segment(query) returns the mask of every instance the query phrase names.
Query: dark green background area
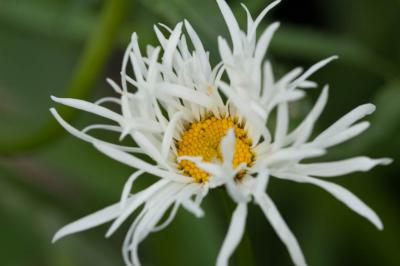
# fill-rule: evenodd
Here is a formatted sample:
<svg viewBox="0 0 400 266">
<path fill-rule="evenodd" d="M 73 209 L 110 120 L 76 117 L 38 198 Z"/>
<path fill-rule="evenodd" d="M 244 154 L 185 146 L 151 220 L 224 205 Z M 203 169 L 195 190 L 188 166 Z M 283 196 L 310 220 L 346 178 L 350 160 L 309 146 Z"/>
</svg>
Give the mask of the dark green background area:
<svg viewBox="0 0 400 266">
<path fill-rule="evenodd" d="M 118 80 L 123 51 L 133 31 L 138 32 L 142 49 L 148 43 L 157 44 L 151 27 L 159 21 L 171 26 L 186 18 L 191 22 L 210 51 L 212 61 L 217 62 L 217 35 L 228 36 L 225 25 L 214 0 L 108 0 L 0 0 L 0 266 L 50 266 L 123 265 L 120 248 L 128 222 L 110 239 L 104 239 L 106 225 L 69 237 L 53 245 L 51 239 L 56 230 L 65 224 L 118 200 L 124 182 L 132 170 L 100 154 L 90 145 L 68 135 L 55 123 L 48 110 L 53 105 L 49 95 L 77 97 L 91 101 L 114 93 L 105 81 L 106 76 Z M 395 158 L 394 163 L 386 167 L 379 167 L 367 173 L 359 173 L 332 180 L 347 187 L 373 208 L 383 220 L 386 229 L 381 232 L 321 190 L 308 185 L 272 180 L 268 190 L 299 241 L 310 265 L 367 265 L 400 265 L 400 215 L 399 210 L 400 112 L 400 0 L 346 0 L 308 1 L 284 0 L 263 22 L 263 26 L 278 19 L 282 24 L 271 45 L 268 57 L 273 63 L 276 77 L 299 65 L 306 67 L 335 53 L 341 57 L 312 77 L 322 85 L 329 83 L 331 88 L 328 106 L 317 125 L 317 132 L 357 105 L 369 102 L 377 104 L 377 110 L 369 119 L 372 123 L 371 128 L 361 136 L 330 150 L 327 160 L 363 155 Z M 183 210 L 166 230 L 152 235 L 141 245 L 140 252 L 143 265 L 184 266 L 213 265 L 227 229 L 232 205 L 222 190 L 218 190 L 205 200 L 206 217 L 197 219 Z M 231 265 L 292 265 L 288 254 L 257 206 L 250 205 L 246 235 L 231 261 Z M 308 98 L 293 106 L 292 119 L 296 123 L 307 113 L 320 90 L 310 91 Z M 62 113 L 79 127 L 98 121 L 93 116 L 62 109 Z M 255 16 L 269 1 L 253 0 L 244 2 Z M 243 26 L 246 18 L 238 0 L 231 0 L 230 4 Z M 155 177 L 143 177 L 136 189 L 146 186 Z"/>
</svg>

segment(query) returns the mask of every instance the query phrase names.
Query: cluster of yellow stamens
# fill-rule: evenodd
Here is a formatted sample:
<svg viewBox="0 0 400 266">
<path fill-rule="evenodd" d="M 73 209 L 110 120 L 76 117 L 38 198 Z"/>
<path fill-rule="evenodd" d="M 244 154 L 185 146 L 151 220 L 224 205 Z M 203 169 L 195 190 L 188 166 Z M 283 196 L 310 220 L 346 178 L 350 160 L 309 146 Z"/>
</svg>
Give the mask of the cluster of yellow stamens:
<svg viewBox="0 0 400 266">
<path fill-rule="evenodd" d="M 220 145 L 222 139 L 226 134 L 229 128 L 233 128 L 235 132 L 235 150 L 233 160 L 233 167 L 235 168 L 242 163 L 246 163 L 249 167 L 254 160 L 254 154 L 251 148 L 251 141 L 248 137 L 246 132 L 241 125 L 239 125 L 235 119 L 230 117 L 222 118 L 216 118 L 215 115 L 201 120 L 191 123 L 183 134 L 181 138 L 177 143 L 178 156 L 188 156 L 201 157 L 205 162 L 223 161 Z M 197 167 L 195 163 L 187 160 L 180 160 L 179 166 L 183 173 L 195 179 L 195 181 L 201 183 L 207 181 L 209 176 L 208 173 Z M 240 172 L 236 178 L 239 178 L 243 176 L 244 172 Z"/>
</svg>

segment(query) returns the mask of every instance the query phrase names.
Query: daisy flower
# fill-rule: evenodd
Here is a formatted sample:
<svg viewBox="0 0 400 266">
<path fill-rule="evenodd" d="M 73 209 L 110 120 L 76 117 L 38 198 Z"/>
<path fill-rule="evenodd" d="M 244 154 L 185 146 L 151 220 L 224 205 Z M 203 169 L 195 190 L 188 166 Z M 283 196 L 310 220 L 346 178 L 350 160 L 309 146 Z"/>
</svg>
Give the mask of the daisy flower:
<svg viewBox="0 0 400 266">
<path fill-rule="evenodd" d="M 376 109 L 372 104 L 362 105 L 351 111 L 314 138 L 310 138 L 313 128 L 327 101 L 328 87 L 324 87 L 316 103 L 304 120 L 293 130 L 289 132 L 289 105 L 305 96 L 307 89 L 318 86 L 308 77 L 337 57 L 331 57 L 315 64 L 305 71 L 298 67 L 275 81 L 271 63 L 265 60 L 267 50 L 278 23 L 271 24 L 257 39 L 257 28 L 264 17 L 279 1 L 272 2 L 254 20 L 244 5 L 247 16 L 247 30 L 242 32 L 231 10 L 224 0 L 216 0 L 225 20 L 232 40 L 232 47 L 220 36 L 218 40 L 221 62 L 212 67 L 209 61 L 209 55 L 195 31 L 188 21 L 180 22 L 173 29 L 162 24 L 154 28 L 160 47 L 147 46 L 144 53 L 140 50 L 136 33 L 132 37 L 123 58 L 120 85 L 111 80 L 107 80 L 116 93 L 118 97 L 106 97 L 92 103 L 83 100 L 51 97 L 55 102 L 100 116 L 111 121 L 111 124 L 95 124 L 79 130 L 68 123 L 52 107 L 51 112 L 60 124 L 71 134 L 94 145 L 98 150 L 111 158 L 136 169 L 126 182 L 120 200 L 114 204 L 64 227 L 55 234 L 54 241 L 67 235 L 88 229 L 107 222 L 113 222 L 106 235 L 111 236 L 129 216 L 140 209 L 126 236 L 123 246 L 123 255 L 126 265 L 140 265 L 137 246 L 151 233 L 165 228 L 172 220 L 181 206 L 199 218 L 203 215 L 200 204 L 209 191 L 223 185 L 237 205 L 216 263 L 219 266 L 227 265 L 244 232 L 248 204 L 251 200 L 258 204 L 277 234 L 286 246 L 295 265 L 307 265 L 298 243 L 266 191 L 270 177 L 313 184 L 327 191 L 354 211 L 368 219 L 380 230 L 383 226 L 377 215 L 351 192 L 340 186 L 315 177 L 334 177 L 357 171 L 367 171 L 377 165 L 389 164 L 391 159 L 373 159 L 366 157 L 357 157 L 335 162 L 315 163 L 302 163 L 303 160 L 320 156 L 326 153 L 327 148 L 343 142 L 359 134 L 368 128 L 369 122 L 357 122 Z M 159 181 L 136 193 L 130 193 L 135 180 L 146 173 L 159 177 Z M 95 130 L 104 130 L 118 133 L 120 138 L 113 143 L 94 137 L 91 133 Z M 272 131 L 267 125 L 270 117 L 276 113 L 276 124 Z M 130 138 L 134 145 L 124 145 L 118 142 Z M 114 104 L 118 110 L 109 106 Z"/>
</svg>

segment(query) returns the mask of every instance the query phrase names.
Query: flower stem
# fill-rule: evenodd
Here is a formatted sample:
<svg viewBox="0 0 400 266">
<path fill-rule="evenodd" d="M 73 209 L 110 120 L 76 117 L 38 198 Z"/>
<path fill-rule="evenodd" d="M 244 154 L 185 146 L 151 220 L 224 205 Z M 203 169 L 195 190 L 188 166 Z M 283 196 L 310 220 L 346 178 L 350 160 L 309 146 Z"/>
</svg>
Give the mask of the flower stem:
<svg viewBox="0 0 400 266">
<path fill-rule="evenodd" d="M 99 20 L 98 26 L 89 38 L 72 77 L 66 90 L 65 97 L 74 98 L 83 98 L 87 97 L 93 88 L 99 74 L 102 70 L 112 50 L 113 44 L 119 28 L 123 20 L 124 15 L 128 8 L 127 7 L 129 0 L 111 0 L 106 2 Z M 0 139 L 0 153 L 7 154 L 28 151 L 44 145 L 62 136 L 64 132 L 54 119 L 50 118 L 44 125 L 35 132 L 28 132 L 22 136 L 19 136 L 6 139 Z M 77 117 L 77 110 L 60 107 L 59 110 L 67 121 L 71 121 Z"/>
</svg>

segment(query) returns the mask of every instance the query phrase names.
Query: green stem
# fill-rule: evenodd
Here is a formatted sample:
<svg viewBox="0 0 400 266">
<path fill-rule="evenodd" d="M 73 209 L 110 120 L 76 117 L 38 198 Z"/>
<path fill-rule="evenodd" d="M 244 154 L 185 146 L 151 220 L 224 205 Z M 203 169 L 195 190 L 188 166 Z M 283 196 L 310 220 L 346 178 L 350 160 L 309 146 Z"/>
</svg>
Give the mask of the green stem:
<svg viewBox="0 0 400 266">
<path fill-rule="evenodd" d="M 128 0 L 111 0 L 105 2 L 98 26 L 90 37 L 79 61 L 65 93 L 65 97 L 74 98 L 84 98 L 88 96 L 92 89 L 97 79 L 98 75 L 102 70 L 108 58 L 112 51 L 113 44 L 127 8 Z M 31 132 L 25 135 L 9 139 L 0 139 L 0 153 L 7 154 L 28 151 L 44 145 L 62 136 L 64 132 L 60 126 L 56 123 L 55 119 L 52 118 L 39 129 L 35 132 Z M 77 117 L 77 112 L 73 109 L 69 109 L 62 107 L 59 110 L 67 121 L 71 121 Z"/>
</svg>

